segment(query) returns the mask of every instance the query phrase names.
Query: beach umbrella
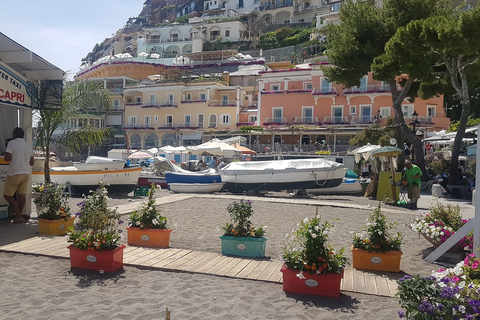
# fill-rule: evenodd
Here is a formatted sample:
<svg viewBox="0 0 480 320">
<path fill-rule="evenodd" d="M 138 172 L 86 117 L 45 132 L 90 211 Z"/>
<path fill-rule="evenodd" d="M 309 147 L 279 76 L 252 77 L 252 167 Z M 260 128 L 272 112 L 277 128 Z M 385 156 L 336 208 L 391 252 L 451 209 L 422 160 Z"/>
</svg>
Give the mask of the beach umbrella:
<svg viewBox="0 0 480 320">
<path fill-rule="evenodd" d="M 375 157 L 381 157 L 396 156 L 401 153 L 403 152 L 403 150 L 397 147 L 393 146 L 387 146 L 379 148 L 371 153 Z"/>
<path fill-rule="evenodd" d="M 380 148 L 380 146 L 378 145 L 371 145 L 369 142 L 368 144 L 352 151 L 352 152 L 355 156 L 355 160 L 357 163 L 360 162 L 362 157 L 366 160 L 368 160 L 371 156 L 374 151 Z"/>
<path fill-rule="evenodd" d="M 236 145 L 231 145 L 234 147 L 239 150 L 242 154 L 250 154 L 254 155 L 258 153 L 246 147 L 242 146 L 238 144 L 234 144 Z"/>
<path fill-rule="evenodd" d="M 153 53 L 149 56 L 152 58 L 156 59 L 160 58 L 160 55 L 156 53 Z"/>
<path fill-rule="evenodd" d="M 138 151 L 133 153 L 129 156 L 127 157 L 130 159 L 146 159 L 154 157 L 152 156 L 154 155 L 147 151 Z"/>
<path fill-rule="evenodd" d="M 236 148 L 232 146 L 217 139 L 212 139 L 212 140 L 197 146 L 188 147 L 188 150 L 193 154 L 199 155 L 204 154 L 208 154 L 212 155 L 232 157 L 241 152 Z"/>
<path fill-rule="evenodd" d="M 145 52 L 141 52 L 137 54 L 137 56 L 144 57 L 148 56 L 149 54 Z"/>
</svg>

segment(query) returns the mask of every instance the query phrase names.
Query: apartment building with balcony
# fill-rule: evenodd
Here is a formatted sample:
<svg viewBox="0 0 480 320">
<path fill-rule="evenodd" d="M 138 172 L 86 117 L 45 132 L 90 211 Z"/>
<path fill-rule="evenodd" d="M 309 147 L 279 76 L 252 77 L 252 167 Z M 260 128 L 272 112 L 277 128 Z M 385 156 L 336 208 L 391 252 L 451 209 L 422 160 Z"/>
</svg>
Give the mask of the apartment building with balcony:
<svg viewBox="0 0 480 320">
<path fill-rule="evenodd" d="M 361 79 L 359 87 L 345 88 L 340 84 L 330 82 L 324 76 L 319 64 L 311 64 L 302 68 L 286 70 L 276 70 L 261 72 L 258 117 L 264 127 L 269 129 L 270 136 L 259 138 L 262 143 L 274 143 L 281 142 L 288 145 L 303 145 L 307 150 L 317 143 L 326 143 L 332 146 L 333 151 L 346 151 L 350 139 L 367 126 L 385 123 L 387 118 L 394 117 L 394 113 L 389 86 L 383 82 L 374 80 L 370 73 Z M 416 128 L 423 132 L 445 129 L 449 127 L 450 119 L 446 117 L 443 105 L 443 96 L 424 100 L 417 97 L 413 102 L 403 101 L 402 108 L 407 125 L 411 120 L 415 110 L 419 116 Z"/>
<path fill-rule="evenodd" d="M 132 148 L 148 148 L 166 145 L 193 145 L 202 143 L 202 134 L 206 131 L 226 132 L 235 128 L 244 92 L 239 86 L 229 86 L 221 82 L 213 81 L 196 81 L 191 82 L 161 83 L 142 86 L 127 86 L 124 90 L 125 114 L 123 127 Z"/>
</svg>

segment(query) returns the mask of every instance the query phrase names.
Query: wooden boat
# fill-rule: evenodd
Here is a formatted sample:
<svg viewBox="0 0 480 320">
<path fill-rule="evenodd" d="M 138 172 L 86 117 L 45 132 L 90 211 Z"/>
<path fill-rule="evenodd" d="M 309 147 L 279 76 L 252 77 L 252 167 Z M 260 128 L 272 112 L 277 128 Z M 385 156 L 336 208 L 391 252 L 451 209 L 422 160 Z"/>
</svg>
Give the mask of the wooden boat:
<svg viewBox="0 0 480 320">
<path fill-rule="evenodd" d="M 140 175 L 138 182 L 138 186 L 150 186 L 153 182 L 153 184 L 158 185 L 163 189 L 168 189 L 166 178 L 165 176 L 166 172 L 174 172 L 181 169 L 174 164 L 169 160 L 163 157 L 158 156 L 153 158 L 154 162 L 152 170 L 147 169 L 143 169 Z"/>
<path fill-rule="evenodd" d="M 233 162 L 219 170 L 222 180 L 225 184 L 226 190 L 232 192 L 257 191 L 305 190 L 308 189 L 331 188 L 339 186 L 342 182 L 347 170 L 343 164 L 323 159 L 293 159 L 289 160 L 279 160 L 251 162 Z"/>
<path fill-rule="evenodd" d="M 78 162 L 74 162 L 72 165 L 80 170 L 119 170 L 123 169 L 125 165 L 125 161 L 121 160 L 95 156 L 88 156 L 84 163 Z"/>
<path fill-rule="evenodd" d="M 192 183 L 200 183 L 204 184 L 211 183 L 217 183 L 222 182 L 221 175 L 213 169 L 208 169 L 204 171 L 193 172 L 185 170 L 180 169 L 175 172 L 167 172 L 165 175 L 168 186 L 173 183 L 184 183 L 188 184 Z"/>
<path fill-rule="evenodd" d="M 130 167 L 119 170 L 80 170 L 72 165 L 68 167 L 59 167 L 51 168 L 50 175 L 52 182 L 65 185 L 69 184 L 75 193 L 88 195 L 90 190 L 95 190 L 101 181 L 108 184 L 108 191 L 111 193 L 119 193 L 126 194 L 132 192 L 137 184 L 141 169 L 140 167 Z M 32 172 L 32 183 L 44 183 L 44 172 Z"/>
<path fill-rule="evenodd" d="M 221 182 L 219 183 L 170 183 L 169 186 L 170 190 L 174 192 L 181 193 L 211 193 L 221 191 L 225 183 Z"/>
</svg>

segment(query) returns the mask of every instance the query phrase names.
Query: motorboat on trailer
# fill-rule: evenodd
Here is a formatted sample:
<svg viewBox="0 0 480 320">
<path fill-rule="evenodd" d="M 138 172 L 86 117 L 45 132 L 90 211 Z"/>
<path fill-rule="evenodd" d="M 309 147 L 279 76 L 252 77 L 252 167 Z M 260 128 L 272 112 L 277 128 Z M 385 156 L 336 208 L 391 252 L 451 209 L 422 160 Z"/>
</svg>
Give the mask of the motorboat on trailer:
<svg viewBox="0 0 480 320">
<path fill-rule="evenodd" d="M 230 192 L 265 191 L 298 190 L 332 188 L 339 186 L 342 182 L 347 170 L 343 164 L 319 158 L 316 159 L 295 159 L 285 160 L 233 162 L 219 170 L 222 180 L 225 184 L 225 189 Z"/>
</svg>

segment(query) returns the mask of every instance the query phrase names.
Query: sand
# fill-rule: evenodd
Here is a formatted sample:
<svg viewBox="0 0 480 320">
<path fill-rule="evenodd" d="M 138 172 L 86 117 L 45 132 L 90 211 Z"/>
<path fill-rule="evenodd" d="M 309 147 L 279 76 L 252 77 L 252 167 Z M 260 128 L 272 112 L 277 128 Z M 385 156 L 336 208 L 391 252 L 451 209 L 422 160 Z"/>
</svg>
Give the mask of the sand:
<svg viewBox="0 0 480 320">
<path fill-rule="evenodd" d="M 102 274 L 92 271 L 71 269 L 69 260 L 49 257 L 0 252 L 0 266 L 2 273 L 0 284 L 0 319 L 165 319 L 165 308 L 170 309 L 172 319 L 381 319 L 396 319 L 399 308 L 398 301 L 393 298 L 347 292 L 343 291 L 339 299 L 289 294 L 283 293 L 281 284 L 197 274 L 141 269 L 125 266 L 123 270 L 112 274 Z M 323 206 L 280 203 L 281 199 L 290 197 L 285 194 L 275 194 L 275 202 L 266 202 L 259 198 L 252 198 L 254 211 L 253 223 L 267 225 L 267 256 L 278 261 L 287 234 L 301 218 L 314 215 L 317 206 L 321 215 L 330 221 L 335 219 L 336 231 L 331 237 L 331 241 L 337 249 L 343 246 L 347 248 L 346 254 L 350 259 L 351 230 L 360 231 L 365 220 L 377 202 L 361 197 L 342 196 L 314 197 L 334 203 L 355 204 L 364 207 L 355 209 L 336 206 Z M 215 227 L 220 227 L 229 219 L 225 209 L 232 200 L 223 198 L 196 197 L 180 201 L 160 205 L 161 212 L 175 225 L 171 238 L 171 247 L 220 253 L 220 232 Z M 398 221 L 398 228 L 407 238 L 403 247 L 402 271 L 409 274 L 429 275 L 433 269 L 438 269 L 440 265 L 428 263 L 422 260 L 431 250 L 431 245 L 409 229 L 407 225 L 417 213 L 403 209 L 388 214 L 392 221 Z M 139 199 L 120 197 L 110 201 L 113 206 Z M 171 192 L 162 190 L 158 197 L 168 197 Z M 70 199 L 72 205 L 80 199 Z M 4 228 L 12 227 L 3 224 L 0 229 Z"/>
</svg>

